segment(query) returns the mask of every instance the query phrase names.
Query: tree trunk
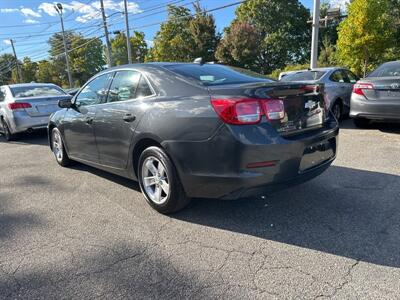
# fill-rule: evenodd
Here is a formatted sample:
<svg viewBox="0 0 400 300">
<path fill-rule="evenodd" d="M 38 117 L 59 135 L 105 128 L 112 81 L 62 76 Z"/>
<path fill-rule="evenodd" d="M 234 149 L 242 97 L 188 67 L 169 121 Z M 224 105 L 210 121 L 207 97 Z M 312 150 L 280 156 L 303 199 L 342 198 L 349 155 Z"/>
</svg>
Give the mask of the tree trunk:
<svg viewBox="0 0 400 300">
<path fill-rule="evenodd" d="M 367 71 L 369 60 L 369 55 L 367 47 L 365 47 L 364 50 L 364 77 L 363 75 L 364 79 L 367 75 Z"/>
</svg>

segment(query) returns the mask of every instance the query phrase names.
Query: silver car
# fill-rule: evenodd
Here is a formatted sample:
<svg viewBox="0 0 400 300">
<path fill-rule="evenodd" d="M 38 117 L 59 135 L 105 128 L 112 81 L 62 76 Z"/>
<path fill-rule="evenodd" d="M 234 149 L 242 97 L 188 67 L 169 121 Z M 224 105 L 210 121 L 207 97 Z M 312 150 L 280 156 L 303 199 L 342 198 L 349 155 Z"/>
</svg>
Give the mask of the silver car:
<svg viewBox="0 0 400 300">
<path fill-rule="evenodd" d="M 16 84 L 1 86 L 0 89 L 0 131 L 7 140 L 12 140 L 17 133 L 34 130 L 35 129 L 46 128 L 50 115 L 61 108 L 58 107 L 58 101 L 72 98 L 59 87 L 53 84 L 30 83 L 28 84 Z"/>
<path fill-rule="evenodd" d="M 332 111 L 335 116 L 338 120 L 344 115 L 349 113 L 350 107 L 350 100 L 354 84 L 356 83 L 359 78 L 349 70 L 337 67 L 330 67 L 328 68 L 318 68 L 310 70 L 303 70 L 294 72 L 286 75 L 280 80 L 285 82 L 292 81 L 297 81 L 315 83 L 323 83 L 325 87 L 325 98 L 326 103 Z"/>
</svg>

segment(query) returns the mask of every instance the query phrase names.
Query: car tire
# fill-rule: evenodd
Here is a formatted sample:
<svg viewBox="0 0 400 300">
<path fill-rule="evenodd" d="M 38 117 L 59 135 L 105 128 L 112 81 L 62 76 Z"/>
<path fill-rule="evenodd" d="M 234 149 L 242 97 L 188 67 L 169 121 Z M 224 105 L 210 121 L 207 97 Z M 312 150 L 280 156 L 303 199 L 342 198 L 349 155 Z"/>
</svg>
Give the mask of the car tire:
<svg viewBox="0 0 400 300">
<path fill-rule="evenodd" d="M 146 200 L 154 209 L 163 214 L 169 214 L 182 209 L 191 201 L 186 195 L 181 183 L 175 167 L 170 159 L 163 149 L 153 146 L 144 150 L 141 154 L 139 160 L 137 173 L 140 187 L 143 194 Z"/>
<path fill-rule="evenodd" d="M 368 128 L 370 124 L 370 120 L 363 118 L 355 118 L 353 119 L 354 125 L 358 128 Z"/>
<path fill-rule="evenodd" d="M 1 123 L 2 131 L 3 135 L 6 140 L 7 141 L 11 141 L 15 139 L 15 134 L 12 134 L 10 129 L 7 123 L 3 118 L 0 123 Z"/>
<path fill-rule="evenodd" d="M 340 121 L 342 117 L 342 107 L 341 103 L 337 100 L 333 105 L 331 109 L 332 113 L 335 117 L 338 120 L 336 121 Z"/>
<path fill-rule="evenodd" d="M 68 166 L 71 162 L 65 149 L 64 142 L 63 142 L 61 134 L 58 128 L 53 128 L 51 132 L 51 148 L 54 155 L 58 164 L 64 167 Z"/>
</svg>

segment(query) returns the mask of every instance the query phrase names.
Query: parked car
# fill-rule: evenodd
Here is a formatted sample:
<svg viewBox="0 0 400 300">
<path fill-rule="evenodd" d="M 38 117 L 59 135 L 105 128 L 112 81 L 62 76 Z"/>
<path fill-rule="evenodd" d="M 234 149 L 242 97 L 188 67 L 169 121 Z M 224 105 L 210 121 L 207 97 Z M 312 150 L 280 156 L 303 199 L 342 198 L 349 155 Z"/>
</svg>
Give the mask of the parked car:
<svg viewBox="0 0 400 300">
<path fill-rule="evenodd" d="M 255 195 L 262 195 L 274 189 L 287 187 L 310 179 L 320 174 L 330 166 L 336 155 L 338 128 L 337 120 L 325 109 L 324 98 L 316 84 L 292 83 L 281 83 L 247 75 L 228 67 L 215 64 L 175 63 L 151 63 L 120 66 L 103 71 L 88 81 L 71 101 L 63 100 L 58 104 L 64 109 L 52 114 L 48 126 L 50 146 L 60 166 L 66 166 L 74 160 L 138 181 L 143 194 L 150 205 L 161 213 L 171 213 L 184 207 L 191 197 L 233 199 Z"/>
<path fill-rule="evenodd" d="M 344 115 L 349 113 L 350 107 L 350 102 L 353 86 L 359 78 L 349 70 L 343 68 L 333 67 L 327 68 L 319 68 L 308 70 L 297 71 L 283 77 L 281 81 L 286 82 L 302 81 L 312 83 L 322 83 L 325 85 L 326 103 L 338 120 Z"/>
<path fill-rule="evenodd" d="M 356 126 L 359 127 L 366 127 L 373 121 L 400 122 L 400 61 L 393 61 L 382 64 L 365 78 L 357 82 L 357 83 L 354 87 L 351 99 L 350 117 L 352 117 Z"/>
<path fill-rule="evenodd" d="M 25 84 L 17 84 L 5 85 L 0 87 L 0 132 L 5 136 L 6 140 L 12 140 L 15 136 L 18 133 L 47 127 L 50 114 L 60 109 L 57 104 L 59 100 L 70 100 L 71 96 L 67 94 L 59 87 L 53 84 L 31 83 Z"/>
</svg>

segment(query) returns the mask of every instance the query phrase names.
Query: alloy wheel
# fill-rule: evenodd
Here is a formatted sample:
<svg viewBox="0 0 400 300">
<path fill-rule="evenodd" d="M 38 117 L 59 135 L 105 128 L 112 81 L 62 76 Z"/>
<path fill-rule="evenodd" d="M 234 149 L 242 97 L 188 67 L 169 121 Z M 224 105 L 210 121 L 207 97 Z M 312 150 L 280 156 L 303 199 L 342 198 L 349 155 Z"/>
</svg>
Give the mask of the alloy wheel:
<svg viewBox="0 0 400 300">
<path fill-rule="evenodd" d="M 150 200 L 157 204 L 162 204 L 166 202 L 170 193 L 170 187 L 167 173 L 164 164 L 157 158 L 153 156 L 148 156 L 143 163 L 142 168 L 141 177 L 144 189 Z"/>
<path fill-rule="evenodd" d="M 60 134 L 56 131 L 54 133 L 53 131 L 53 136 L 52 140 L 53 144 L 53 152 L 57 160 L 57 161 L 61 162 L 63 158 L 63 147 L 61 138 Z"/>
</svg>

